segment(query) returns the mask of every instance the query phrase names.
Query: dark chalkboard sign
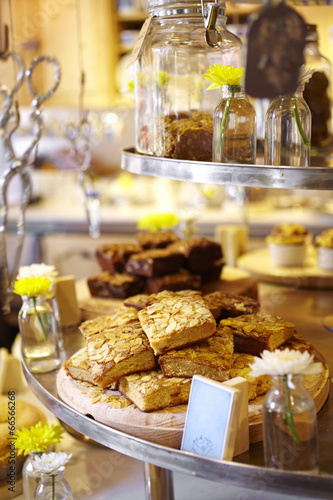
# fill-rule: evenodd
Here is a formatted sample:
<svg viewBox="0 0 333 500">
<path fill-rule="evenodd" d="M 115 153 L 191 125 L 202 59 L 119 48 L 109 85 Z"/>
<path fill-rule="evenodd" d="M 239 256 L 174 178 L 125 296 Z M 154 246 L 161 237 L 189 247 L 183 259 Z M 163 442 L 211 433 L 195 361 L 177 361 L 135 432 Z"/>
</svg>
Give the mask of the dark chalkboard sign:
<svg viewBox="0 0 333 500">
<path fill-rule="evenodd" d="M 245 90 L 250 96 L 262 98 L 272 98 L 278 95 L 284 95 L 292 93 L 297 88 L 299 69 L 304 62 L 303 52 L 305 43 L 306 25 L 303 18 L 293 9 L 282 2 L 275 6 L 269 4 L 252 15 L 252 22 L 250 26 L 248 36 L 247 59 L 245 77 Z"/>
</svg>

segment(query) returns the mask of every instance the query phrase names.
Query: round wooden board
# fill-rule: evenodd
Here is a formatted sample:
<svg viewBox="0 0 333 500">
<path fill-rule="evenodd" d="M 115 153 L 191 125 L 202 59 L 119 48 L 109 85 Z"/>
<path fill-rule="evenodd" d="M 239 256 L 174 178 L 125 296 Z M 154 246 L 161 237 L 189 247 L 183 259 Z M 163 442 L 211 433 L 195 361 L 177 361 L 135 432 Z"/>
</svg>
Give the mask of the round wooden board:
<svg viewBox="0 0 333 500">
<path fill-rule="evenodd" d="M 60 398 L 79 413 L 92 416 L 95 420 L 125 433 L 162 445 L 173 448 L 180 448 L 186 413 L 187 405 L 173 407 L 163 410 L 146 413 L 133 406 L 120 409 L 113 409 L 109 404 L 102 402 L 91 403 L 90 388 L 83 385 L 66 374 L 62 367 L 57 378 L 57 388 Z M 319 374 L 306 377 L 306 386 L 314 400 L 318 411 L 321 409 L 327 398 L 329 390 L 329 374 L 327 366 L 323 363 L 323 371 Z M 249 425 L 250 443 L 254 443 L 262 440 L 262 416 L 261 412 L 263 396 L 249 402 Z M 116 391 L 106 390 L 107 394 L 120 394 Z"/>
<path fill-rule="evenodd" d="M 304 266 L 292 267 L 273 266 L 271 259 L 269 249 L 266 247 L 245 254 L 239 257 L 237 264 L 241 269 L 247 271 L 254 277 L 260 280 L 278 284 L 282 284 L 302 288 L 333 288 L 333 271 L 326 271 L 318 267 L 315 256 L 315 250 L 310 247 Z"/>
</svg>

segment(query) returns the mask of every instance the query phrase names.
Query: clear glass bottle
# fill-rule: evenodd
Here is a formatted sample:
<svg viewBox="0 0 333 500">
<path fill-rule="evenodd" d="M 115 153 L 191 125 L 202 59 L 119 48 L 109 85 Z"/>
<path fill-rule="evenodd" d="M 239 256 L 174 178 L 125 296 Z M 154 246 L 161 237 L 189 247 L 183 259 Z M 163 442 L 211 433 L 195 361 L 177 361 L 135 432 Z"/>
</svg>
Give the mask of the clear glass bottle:
<svg viewBox="0 0 333 500">
<path fill-rule="evenodd" d="M 263 417 L 263 436 L 265 465 L 270 468 L 293 471 L 305 471 L 318 472 L 318 460 L 317 423 L 316 407 L 312 397 L 305 387 L 303 375 L 293 375 L 288 380 L 288 376 L 275 376 L 271 377 L 272 386 L 266 394 L 263 403 L 262 413 Z"/>
<path fill-rule="evenodd" d="M 214 111 L 213 126 L 213 162 L 254 164 L 256 161 L 256 114 L 253 106 L 241 87 L 237 85 L 231 86 L 225 85 L 221 87 L 222 91 L 222 99 Z"/>
<path fill-rule="evenodd" d="M 39 452 L 33 451 L 35 452 L 30 452 L 25 461 L 22 468 L 22 472 L 23 494 L 24 500 L 34 500 L 34 494 L 39 481 L 38 475 L 34 474 L 34 469 L 32 465 L 31 461 L 36 455 L 40 455 L 44 452 Z"/>
<path fill-rule="evenodd" d="M 242 66 L 242 44 L 239 38 L 227 29 L 224 2 L 216 4 L 203 1 L 204 12 L 212 5 L 216 7 L 217 16 L 214 34 L 221 37 L 221 44 L 209 45 L 206 39 L 207 34 L 200 0 L 165 0 L 162 4 L 161 0 L 148 0 L 148 11 L 152 20 L 134 69 L 135 119 L 136 148 L 140 153 L 162 157 L 203 161 L 212 161 L 212 119 L 214 110 L 219 100 L 218 91 L 205 91 L 211 82 L 203 77 L 210 65 L 218 64 L 225 65 Z"/>
<path fill-rule="evenodd" d="M 60 316 L 59 308 L 57 298 L 54 292 L 52 292 L 52 294 L 49 298 L 50 305 L 54 312 L 54 313 L 56 324 L 58 339 L 58 345 L 60 350 L 64 350 L 64 339 Z"/>
<path fill-rule="evenodd" d="M 304 85 L 299 85 L 293 95 L 289 96 L 279 96 L 274 99 L 268 109 L 266 114 L 265 137 L 265 165 L 290 166 L 309 166 L 310 162 L 311 144 L 311 113 L 309 107 L 303 97 Z"/>
<path fill-rule="evenodd" d="M 306 41 L 304 50 L 305 66 L 316 70 L 311 78 L 305 85 L 304 94 L 304 98 L 310 108 L 312 117 L 312 135 L 311 142 L 312 146 L 323 146 L 329 141 L 332 135 L 332 65 L 330 61 L 319 52 L 319 39 L 316 25 L 308 24 L 307 26 Z"/>
<path fill-rule="evenodd" d="M 58 330 L 59 324 L 50 302 L 47 297 L 39 295 L 33 297 L 27 296 L 22 296 L 22 305 L 18 315 L 18 323 L 21 336 L 22 350 L 22 354 L 29 370 L 35 373 L 41 373 L 51 371 L 57 368 L 61 364 L 58 342 Z"/>
<path fill-rule="evenodd" d="M 49 474 L 41 473 L 39 482 L 36 488 L 34 496 L 34 500 L 72 500 L 73 496 L 71 488 L 67 480 L 63 477 L 64 471 L 60 470 L 53 474 Z"/>
</svg>

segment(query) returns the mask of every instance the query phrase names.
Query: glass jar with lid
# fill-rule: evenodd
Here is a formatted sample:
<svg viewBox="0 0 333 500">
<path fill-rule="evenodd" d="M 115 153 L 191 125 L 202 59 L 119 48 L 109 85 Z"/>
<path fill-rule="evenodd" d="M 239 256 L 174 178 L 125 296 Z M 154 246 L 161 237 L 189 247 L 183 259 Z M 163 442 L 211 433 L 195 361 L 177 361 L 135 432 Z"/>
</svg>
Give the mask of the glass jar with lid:
<svg viewBox="0 0 333 500">
<path fill-rule="evenodd" d="M 142 45 L 139 57 L 136 61 L 134 73 L 136 150 L 140 153 L 162 157 L 191 160 L 212 161 L 213 113 L 220 99 L 218 90 L 205 92 L 209 84 L 202 76 L 214 64 L 242 66 L 242 45 L 240 39 L 226 28 L 225 4 L 194 0 L 148 0 L 148 8 L 150 24 Z"/>
</svg>

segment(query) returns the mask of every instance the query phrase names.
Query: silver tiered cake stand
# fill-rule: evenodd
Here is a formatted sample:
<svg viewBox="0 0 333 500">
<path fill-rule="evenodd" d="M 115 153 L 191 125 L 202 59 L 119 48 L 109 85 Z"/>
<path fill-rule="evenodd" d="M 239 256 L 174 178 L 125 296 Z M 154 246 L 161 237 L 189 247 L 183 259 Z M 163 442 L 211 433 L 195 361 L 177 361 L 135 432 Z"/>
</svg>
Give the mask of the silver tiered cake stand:
<svg viewBox="0 0 333 500">
<path fill-rule="evenodd" d="M 212 459 L 149 442 L 116 430 L 93 420 L 87 415 L 80 414 L 61 400 L 58 396 L 56 386 L 57 372 L 35 375 L 24 366 L 24 371 L 30 387 L 44 405 L 48 407 L 62 422 L 93 440 L 117 451 L 144 462 L 146 475 L 146 498 L 154 500 L 173 500 L 173 492 L 171 470 L 221 483 L 227 483 L 250 489 L 258 489 L 264 483 L 266 500 L 273 492 L 283 495 L 295 495 L 301 498 L 332 498 L 333 486 L 333 462 L 332 458 L 333 440 L 333 405 L 328 398 L 318 415 L 320 462 L 320 473 L 316 474 L 273 470 L 263 467 L 262 443 L 251 444 L 249 451 L 238 456 L 232 461 L 224 461 Z M 232 165 L 161 159 L 141 155 L 132 150 L 123 150 L 122 155 L 122 168 L 133 173 L 193 182 L 238 185 L 269 188 L 300 189 L 333 189 L 333 163 L 326 159 L 323 166 L 302 168 L 284 167 L 269 167 L 261 165 Z M 287 298 L 283 304 L 276 302 L 276 313 L 286 317 L 297 324 L 297 319 L 301 322 L 302 332 L 309 341 L 314 343 L 320 352 L 324 353 L 328 365 L 333 369 L 333 346 L 330 332 L 323 327 L 320 311 L 321 304 L 327 304 L 327 296 L 333 298 L 333 292 L 329 290 L 303 290 L 283 288 L 263 283 L 265 299 L 274 302 L 274 298 L 282 289 Z M 67 359 L 80 348 L 83 341 L 81 334 L 67 336 L 65 358 Z M 319 308 L 302 309 L 302 315 L 300 319 L 300 304 L 310 299 L 315 301 Z M 321 314 L 329 314 L 329 308 L 325 307 Z"/>
</svg>

